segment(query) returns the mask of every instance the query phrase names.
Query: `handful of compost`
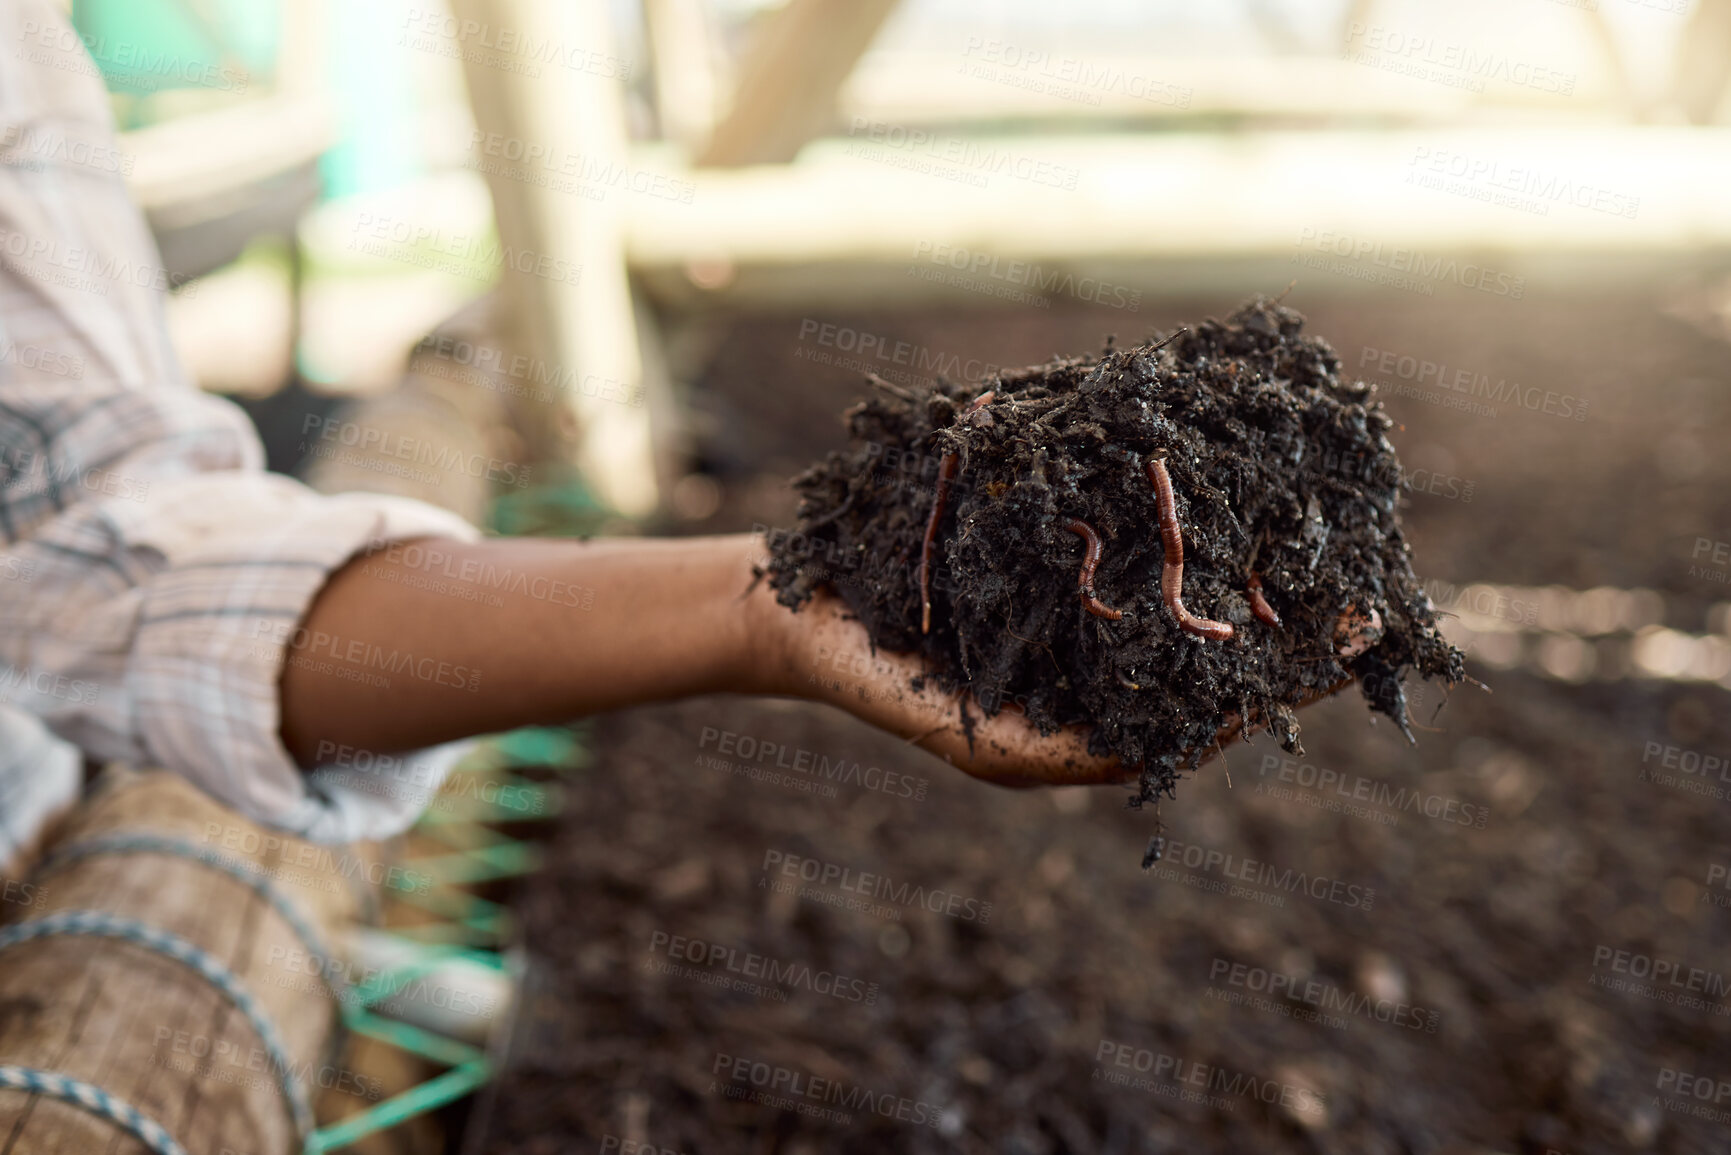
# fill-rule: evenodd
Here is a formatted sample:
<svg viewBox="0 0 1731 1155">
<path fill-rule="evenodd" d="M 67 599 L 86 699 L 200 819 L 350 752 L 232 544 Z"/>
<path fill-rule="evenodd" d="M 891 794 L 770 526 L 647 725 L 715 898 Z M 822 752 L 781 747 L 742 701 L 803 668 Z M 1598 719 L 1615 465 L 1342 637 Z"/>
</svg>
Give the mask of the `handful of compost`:
<svg viewBox="0 0 1731 1155">
<path fill-rule="evenodd" d="M 918 652 L 941 685 L 970 691 L 988 715 L 1014 704 L 1044 733 L 1077 722 L 1092 727 L 1089 750 L 1140 768 L 1141 801 L 1172 793 L 1179 769 L 1194 766 L 1234 727 L 1266 730 L 1288 751 L 1299 752 L 1296 707 L 1358 679 L 1369 704 L 1412 738 L 1402 680 L 1410 670 L 1451 683 L 1464 679 L 1463 656 L 1439 635 L 1434 610 L 1413 572 L 1396 511 L 1403 473 L 1385 433 L 1393 423 L 1363 383 L 1343 381 L 1338 358 L 1323 340 L 1302 336 L 1302 315 L 1259 297 L 1223 322 L 1211 319 L 1154 343 L 1000 373 L 969 388 L 948 384 L 921 394 L 889 385 L 846 415 L 854 445 L 799 476 L 799 530 L 771 538 L 770 579 L 782 604 L 797 609 L 821 586 L 835 590 L 884 650 Z"/>
</svg>

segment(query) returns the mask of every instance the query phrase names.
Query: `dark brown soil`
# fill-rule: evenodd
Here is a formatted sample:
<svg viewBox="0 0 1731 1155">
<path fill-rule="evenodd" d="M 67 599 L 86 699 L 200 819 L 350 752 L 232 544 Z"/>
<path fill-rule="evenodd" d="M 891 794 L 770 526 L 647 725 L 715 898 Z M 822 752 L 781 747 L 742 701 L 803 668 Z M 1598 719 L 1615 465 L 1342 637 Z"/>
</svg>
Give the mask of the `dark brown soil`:
<svg viewBox="0 0 1731 1155">
<path fill-rule="evenodd" d="M 1169 858 L 1147 873 L 1136 866 L 1149 826 L 1114 790 L 994 791 L 832 709 L 724 696 L 614 715 L 596 728 L 596 766 L 572 783 L 546 868 L 516 901 L 538 983 L 480 1143 L 486 1155 L 604 1152 L 698 1155 L 1120 1155 L 1265 1152 L 1298 1155 L 1706 1155 L 1727 1150 L 1730 1123 L 1677 1087 L 1681 1077 L 1731 1078 L 1731 996 L 1635 982 L 1614 953 L 1701 968 L 1722 985 L 1731 948 L 1729 780 L 1700 773 L 1654 782 L 1642 764 L 1651 745 L 1724 756 L 1731 748 L 1731 699 L 1722 687 L 1633 678 L 1584 684 L 1476 665 L 1468 671 L 1495 684 L 1495 695 L 1460 691 L 1416 749 L 1346 695 L 1306 709 L 1304 764 L 1461 805 L 1436 817 L 1381 805 L 1351 814 L 1338 790 L 1287 782 L 1273 743 L 1225 749 L 1233 787 L 1215 761 L 1167 809 Z M 1731 456 L 1712 450 L 1731 423 L 1731 358 L 1725 343 L 1669 316 L 1661 303 L 1689 286 L 1683 277 L 1532 292 L 1518 304 L 1474 292 L 1301 297 L 1305 313 L 1334 340 L 1350 373 L 1381 381 L 1408 479 L 1403 518 L 1423 575 L 1450 583 L 1646 587 L 1662 595 L 1666 626 L 1699 633 L 1731 589 L 1721 567 L 1701 572 L 1699 540 L 1731 541 Z M 1161 302 L 1140 318 L 1087 309 L 736 318 L 700 395 L 705 462 L 725 491 L 721 510 L 688 528 L 709 533 L 791 524 L 796 503 L 784 480 L 846 435 L 834 415 L 860 396 L 860 369 L 812 333 L 816 321 L 959 362 L 997 357 L 1021 365 L 1153 324 L 1166 331 L 1219 305 L 1218 300 Z M 726 1096 L 720 1057 L 746 1057 L 795 1073 L 940 1107 L 941 1130 L 855 1109 L 847 1123 Z M 1431 359 L 1591 402 L 1585 421 L 1505 406 L 1490 417 L 1392 391 L 1402 377 L 1376 371 L 1379 351 Z M 834 905 L 855 892 L 819 882 L 806 897 L 760 888 L 771 849 L 993 904 L 985 921 L 898 902 L 900 918 Z M 1102 1044 L 1184 1060 L 1184 1074 L 1319 1088 L 1326 1121 L 1232 1092 L 1188 1103 L 1169 1063 L 1148 1089 L 1107 1084 Z M 1328 999 L 1395 996 L 1403 1023 L 1261 992 L 1230 981 L 1233 965 L 1324 984 Z M 1360 888 L 1336 901 L 1277 889 L 1237 896 L 1214 852 Z M 816 777 L 740 751 L 745 737 L 845 763 L 830 797 L 803 788 Z M 798 965 L 877 987 L 872 1002 L 822 993 Z M 854 765 L 915 780 L 906 796 L 852 780 Z M 666 972 L 673 936 L 706 945 L 689 974 Z M 1434 684 L 1413 688 L 1412 716 L 1427 724 L 1440 696 Z"/>
<path fill-rule="evenodd" d="M 1701 1155 L 1724 1150 L 1725 1125 L 1678 1112 L 1692 1100 L 1658 1096 L 1661 1071 L 1724 1072 L 1727 1002 L 1697 1007 L 1597 986 L 1600 947 L 1723 971 L 1731 918 L 1702 892 L 1668 893 L 1721 858 L 1723 803 L 1637 780 L 1641 733 L 1725 750 L 1731 729 L 1711 718 L 1698 691 L 1565 686 L 1504 674 L 1495 695 L 1460 695 L 1445 715 L 1455 729 L 1410 749 L 1391 728 L 1366 731 L 1362 707 L 1345 697 L 1310 708 L 1311 753 L 1300 761 L 1470 806 L 1447 817 L 1373 806 L 1375 821 L 1326 807 L 1334 793 L 1282 784 L 1277 750 L 1228 751 L 1235 787 L 1206 772 L 1166 816 L 1173 837 L 1166 861 L 1145 874 L 1133 859 L 1147 826 L 1108 790 L 1013 792 L 986 788 L 847 717 L 814 705 L 713 698 L 615 716 L 599 730 L 600 764 L 573 784 L 548 868 L 519 905 L 540 974 L 495 1108 L 488 1155 L 566 1155 L 630 1137 L 682 1155 L 1067 1155 L 1283 1152 L 1340 1155 L 1602 1155 L 1643 1150 Z M 911 776 L 913 797 L 837 778 L 834 798 L 749 773 L 776 767 L 738 753 L 745 735 Z M 1227 886 L 1246 860 L 1305 873 L 1313 887 Z M 1320 1117 L 1261 1100 L 1271 1086 L 1314 1089 L 1326 1104 Z M 778 873 L 796 859 L 853 870 L 852 880 L 808 883 Z M 862 871 L 928 895 L 886 893 L 851 911 Z M 1265 990 L 1271 974 L 1288 976 L 1291 995 Z M 919 1103 L 933 1109 L 937 1126 L 911 1121 Z M 737 1060 L 766 1064 L 756 1084 Z"/>
<path fill-rule="evenodd" d="M 1076 722 L 1092 726 L 1091 749 L 1143 768 L 1140 801 L 1171 793 L 1180 767 L 1195 766 L 1233 716 L 1259 719 L 1289 753 L 1301 753 L 1294 709 L 1356 676 L 1368 701 L 1410 736 L 1401 681 L 1409 670 L 1457 682 L 1463 659 L 1437 632 L 1435 615 L 1413 572 L 1396 511 L 1404 474 L 1385 433 L 1393 423 L 1363 383 L 1341 377 L 1339 359 L 1324 341 L 1302 335 L 1301 314 L 1260 297 L 1223 322 L 1211 319 L 1159 342 L 995 374 L 973 385 L 916 392 L 890 384 L 847 415 L 854 447 L 805 472 L 794 484 L 803 497 L 797 530 L 771 534 L 771 579 L 783 603 L 797 609 L 821 586 L 836 589 L 883 649 L 920 652 L 946 686 L 968 688 L 988 715 L 1013 702 L 1045 732 Z M 1165 554 L 1147 461 L 1162 458 L 1172 478 L 1183 541 L 1182 597 L 1189 613 L 1231 623 L 1233 636 L 1211 640 L 1184 629 L 1163 600 Z M 1341 616 L 1373 613 L 1383 624 L 1380 641 L 1350 661 L 1337 654 Z M 1071 521 L 1078 518 L 1104 538 L 1091 611 L 1077 591 L 1085 544 Z M 935 504 L 940 513 L 929 579 L 930 631 L 926 632 L 920 557 Z M 1254 617 L 1248 589 L 1257 578 L 1280 625 Z"/>
</svg>

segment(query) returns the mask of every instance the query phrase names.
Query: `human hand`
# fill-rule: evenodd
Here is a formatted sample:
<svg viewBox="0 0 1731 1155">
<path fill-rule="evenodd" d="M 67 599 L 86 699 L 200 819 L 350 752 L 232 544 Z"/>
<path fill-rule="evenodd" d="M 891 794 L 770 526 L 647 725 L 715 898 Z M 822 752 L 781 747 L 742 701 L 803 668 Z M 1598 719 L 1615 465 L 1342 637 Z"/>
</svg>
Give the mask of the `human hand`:
<svg viewBox="0 0 1731 1155">
<path fill-rule="evenodd" d="M 874 649 L 866 630 L 837 595 L 821 590 L 796 613 L 776 603 L 767 582 L 761 582 L 747 597 L 756 603 L 754 634 L 763 641 L 773 691 L 830 703 L 919 746 L 976 778 L 1005 787 L 1109 784 L 1133 781 L 1139 772 L 1113 756 L 1098 756 L 1088 752 L 1089 727 L 1076 725 L 1043 735 L 1016 706 L 1008 704 L 990 718 L 967 691 L 941 691 L 918 656 Z M 1338 645 L 1343 658 L 1362 652 L 1380 632 L 1381 618 L 1373 611 L 1367 618 L 1350 611 L 1341 618 Z M 1243 735 L 1244 727 L 1236 714 L 1229 714 L 1204 762 Z M 1349 678 L 1328 690 L 1330 694 L 1350 683 Z"/>
<path fill-rule="evenodd" d="M 773 665 L 772 682 L 778 692 L 830 703 L 931 752 L 971 776 L 1002 786 L 1091 785 L 1134 780 L 1138 772 L 1114 758 L 1088 754 L 1088 728 L 1075 725 L 1044 735 L 1012 704 L 989 718 L 968 691 L 943 691 L 928 677 L 917 690 L 912 683 L 928 670 L 918 656 L 873 649 L 867 631 L 836 594 L 820 591 L 796 613 L 776 603 L 765 582 L 750 597 L 768 596 L 758 620 L 771 642 L 768 659 Z"/>
</svg>

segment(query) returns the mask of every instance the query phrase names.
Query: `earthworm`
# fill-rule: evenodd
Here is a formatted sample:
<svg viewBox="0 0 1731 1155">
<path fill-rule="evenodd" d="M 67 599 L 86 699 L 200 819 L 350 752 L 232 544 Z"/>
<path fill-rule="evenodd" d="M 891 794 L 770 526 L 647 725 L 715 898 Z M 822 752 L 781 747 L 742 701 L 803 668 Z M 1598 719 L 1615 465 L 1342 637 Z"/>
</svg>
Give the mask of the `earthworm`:
<svg viewBox="0 0 1731 1155">
<path fill-rule="evenodd" d="M 1161 582 L 1163 599 L 1183 630 L 1206 639 L 1224 640 L 1233 637 L 1235 630 L 1230 623 L 1197 617 L 1185 608 L 1182 601 L 1183 545 L 1171 482 L 1163 458 L 1149 458 L 1144 465 L 1145 472 L 1156 493 L 1159 512 L 1159 520 L 1165 556 Z"/>
<path fill-rule="evenodd" d="M 919 567 L 919 583 L 922 605 L 922 634 L 929 634 L 931 611 L 930 584 L 930 562 L 943 512 L 946 504 L 950 485 L 958 470 L 960 456 L 952 450 L 942 457 L 934 493 L 933 507 L 923 539 Z M 988 390 L 977 397 L 961 411 L 958 420 L 968 417 L 995 399 L 995 390 Z"/>
<path fill-rule="evenodd" d="M 931 611 L 930 584 L 930 561 L 951 482 L 957 471 L 959 460 L 957 453 L 951 452 L 945 454 L 941 460 L 934 496 L 934 503 L 922 544 L 919 568 L 919 581 L 922 603 L 922 634 L 929 634 Z"/>
<path fill-rule="evenodd" d="M 1262 592 L 1262 583 L 1259 575 L 1252 573 L 1246 586 L 1252 611 L 1257 618 L 1273 628 L 1281 627 L 1281 621 L 1277 613 L 1267 601 Z"/>
<path fill-rule="evenodd" d="M 1071 518 L 1062 523 L 1062 528 L 1083 538 L 1086 544 L 1086 548 L 1079 577 L 1078 587 L 1083 605 L 1093 615 L 1110 620 L 1120 620 L 1123 616 L 1122 612 L 1108 607 L 1098 600 L 1093 591 L 1093 578 L 1101 557 L 1102 543 L 1097 531 L 1080 519 Z"/>
<path fill-rule="evenodd" d="M 995 390 L 988 390 L 977 397 L 960 411 L 957 421 L 965 419 L 992 402 L 995 398 Z"/>
</svg>

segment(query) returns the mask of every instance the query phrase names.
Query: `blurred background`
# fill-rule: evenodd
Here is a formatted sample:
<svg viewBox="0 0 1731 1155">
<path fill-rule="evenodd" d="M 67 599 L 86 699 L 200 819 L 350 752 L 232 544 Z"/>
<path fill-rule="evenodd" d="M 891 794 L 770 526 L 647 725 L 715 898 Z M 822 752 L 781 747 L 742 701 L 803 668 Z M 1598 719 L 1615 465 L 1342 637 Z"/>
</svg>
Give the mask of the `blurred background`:
<svg viewBox="0 0 1731 1155">
<path fill-rule="evenodd" d="M 976 1151 L 1707 1152 L 1731 1148 L 1726 794 L 1731 674 L 1731 425 L 1731 3 L 1726 0 L 1269 0 L 962 4 L 940 0 L 350 0 L 77 0 L 74 18 L 111 90 L 132 180 L 171 271 L 174 340 L 200 386 L 241 400 L 265 437 L 272 465 L 328 491 L 371 488 L 433 500 L 501 533 L 701 533 L 793 524 L 789 476 L 845 440 L 840 415 L 872 372 L 907 387 L 1100 349 L 1283 293 L 1397 417 L 1414 563 L 1488 694 L 1415 687 L 1416 751 L 1346 698 L 1310 710 L 1300 762 L 1257 745 L 1187 782 L 1161 815 L 1168 838 L 1205 851 L 1145 874 L 1138 863 L 1155 821 L 1107 791 L 996 792 L 816 706 L 710 699 L 605 718 L 589 734 L 540 874 L 501 893 L 533 979 L 503 1072 L 461 1123 L 473 1151 Z M 989 920 L 915 909 L 858 912 L 765 888 L 787 855 L 880 874 L 989 905 Z M 764 742 L 912 776 L 920 794 L 752 773 Z M 1230 863 L 1248 858 L 1374 892 L 1374 904 L 1228 888 Z M 819 1118 L 787 1091 L 816 1078 L 916 1106 Z M 733 972 L 747 955 L 861 981 L 871 1000 Z M 1651 981 L 1656 960 L 1708 976 L 1682 993 Z M 722 947 L 675 955 L 673 938 Z"/>
<path fill-rule="evenodd" d="M 401 385 L 407 355 L 441 325 L 489 343 L 422 345 L 450 378 L 506 370 L 495 390 L 514 427 L 498 448 L 521 461 L 577 464 L 607 506 L 630 517 L 702 514 L 729 480 L 703 469 L 704 382 L 733 319 L 853 309 L 1092 310 L 1101 329 L 1147 329 L 1162 301 L 1300 286 L 1300 297 L 1399 290 L 1440 300 L 1476 290 L 1505 304 L 1545 286 L 1648 275 L 1658 262 L 1710 263 L 1725 234 L 1722 147 L 1731 16 L 1716 3 L 1668 0 L 1432 6 L 1394 1 L 1082 6 L 875 3 L 828 6 L 687 0 L 603 5 L 276 4 L 253 0 L 80 1 L 76 19 L 112 89 L 138 189 L 178 283 L 173 328 L 189 366 L 204 386 L 264 404 L 287 384 L 318 399 L 383 394 Z M 1678 307 L 1719 319 L 1725 296 L 1710 285 Z"/>
</svg>

